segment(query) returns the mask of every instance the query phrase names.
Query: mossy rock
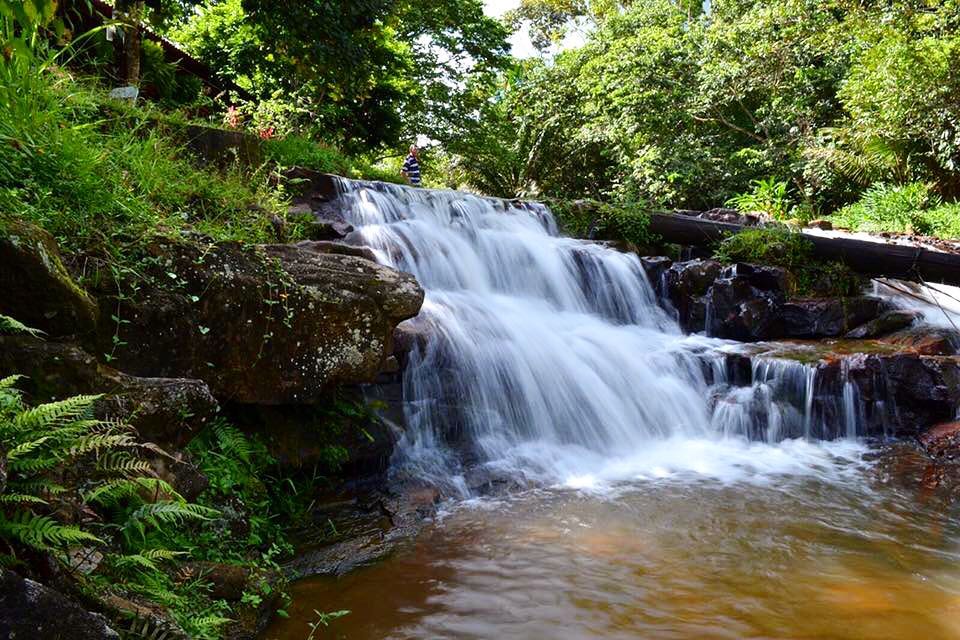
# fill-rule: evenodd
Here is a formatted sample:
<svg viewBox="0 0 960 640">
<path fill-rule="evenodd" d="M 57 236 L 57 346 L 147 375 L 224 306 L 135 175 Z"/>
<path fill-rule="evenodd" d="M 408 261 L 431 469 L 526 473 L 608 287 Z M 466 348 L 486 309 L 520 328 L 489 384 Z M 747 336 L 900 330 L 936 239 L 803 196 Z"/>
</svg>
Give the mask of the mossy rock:
<svg viewBox="0 0 960 640">
<path fill-rule="evenodd" d="M 17 221 L 5 223 L 0 240 L 0 314 L 8 315 L 33 328 L 42 330 L 49 336 L 86 335 L 95 333 L 98 319 L 98 309 L 94 300 L 76 284 L 63 264 L 57 244 L 51 235 L 38 227 Z"/>
</svg>

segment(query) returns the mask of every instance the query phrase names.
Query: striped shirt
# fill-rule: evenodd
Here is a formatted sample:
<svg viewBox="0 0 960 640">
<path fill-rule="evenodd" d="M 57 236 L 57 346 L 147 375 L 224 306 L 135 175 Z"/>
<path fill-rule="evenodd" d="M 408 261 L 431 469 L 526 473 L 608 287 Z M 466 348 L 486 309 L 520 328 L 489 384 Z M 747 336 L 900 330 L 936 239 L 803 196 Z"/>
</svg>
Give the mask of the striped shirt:
<svg viewBox="0 0 960 640">
<path fill-rule="evenodd" d="M 403 165 L 403 171 L 407 176 L 411 184 L 417 186 L 421 183 L 421 177 L 419 161 L 416 157 L 411 154 L 407 156 L 407 157 Z"/>
</svg>

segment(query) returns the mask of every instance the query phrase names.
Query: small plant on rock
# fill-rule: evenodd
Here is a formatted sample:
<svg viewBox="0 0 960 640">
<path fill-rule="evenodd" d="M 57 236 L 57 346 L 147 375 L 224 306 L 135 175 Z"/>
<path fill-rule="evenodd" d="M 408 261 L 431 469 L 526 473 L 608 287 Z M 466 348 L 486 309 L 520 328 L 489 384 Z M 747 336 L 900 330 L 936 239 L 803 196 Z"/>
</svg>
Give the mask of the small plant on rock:
<svg viewBox="0 0 960 640">
<path fill-rule="evenodd" d="M 735 208 L 744 213 L 752 213 L 765 215 L 775 220 L 785 220 L 790 217 L 791 210 L 788 184 L 773 177 L 752 181 L 752 191 L 740 194 L 728 200 L 726 204 Z"/>
</svg>

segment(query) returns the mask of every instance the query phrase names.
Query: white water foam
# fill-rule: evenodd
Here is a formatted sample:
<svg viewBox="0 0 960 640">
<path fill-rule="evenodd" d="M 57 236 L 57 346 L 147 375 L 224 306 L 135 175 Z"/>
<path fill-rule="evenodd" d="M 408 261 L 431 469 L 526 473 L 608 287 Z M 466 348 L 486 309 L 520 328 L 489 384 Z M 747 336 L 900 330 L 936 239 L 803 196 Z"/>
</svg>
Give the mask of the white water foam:
<svg viewBox="0 0 960 640">
<path fill-rule="evenodd" d="M 342 181 L 340 203 L 357 232 L 353 241 L 372 247 L 381 262 L 415 275 L 428 293 L 420 315 L 407 323 L 407 329 L 425 336 L 419 348 L 413 348 L 403 377 L 407 432 L 394 464 L 406 474 L 446 484 L 454 492 L 467 493 L 463 464 L 484 466 L 512 477 L 573 487 L 595 487 L 621 481 L 696 475 L 728 481 L 817 472 L 855 455 L 856 443 L 825 445 L 787 439 L 790 412 L 799 413 L 806 436 L 811 434 L 812 373 L 802 372 L 801 407 L 790 405 L 794 398 L 773 398 L 778 384 L 789 386 L 793 379 L 774 379 L 783 368 L 769 367 L 760 373 L 762 388 L 722 389 L 723 355 L 714 351 L 727 342 L 682 334 L 674 320 L 658 303 L 638 258 L 597 244 L 560 237 L 551 212 L 541 205 L 515 205 L 462 193 Z M 745 439 L 757 436 L 744 407 L 757 402 L 758 389 L 772 416 L 760 443 Z M 737 394 L 753 394 L 738 405 Z"/>
</svg>

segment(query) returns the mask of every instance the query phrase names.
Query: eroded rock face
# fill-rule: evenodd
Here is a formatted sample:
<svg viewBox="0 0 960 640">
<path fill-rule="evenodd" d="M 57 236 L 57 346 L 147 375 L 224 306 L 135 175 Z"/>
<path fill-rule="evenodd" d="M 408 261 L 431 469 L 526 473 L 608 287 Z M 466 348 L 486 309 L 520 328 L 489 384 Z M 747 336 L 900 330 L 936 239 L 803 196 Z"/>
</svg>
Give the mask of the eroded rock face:
<svg viewBox="0 0 960 640">
<path fill-rule="evenodd" d="M 103 616 L 88 611 L 59 592 L 20 576 L 10 570 L 3 570 L 0 574 L 0 638 L 34 638 L 48 640 L 119 640 L 120 636 L 111 628 Z"/>
<path fill-rule="evenodd" d="M 844 337 L 851 339 L 860 339 L 873 338 L 887 335 L 908 327 L 922 316 L 919 312 L 907 310 L 894 309 L 884 313 L 878 317 L 848 332 Z"/>
<path fill-rule="evenodd" d="M 798 299 L 787 302 L 783 307 L 784 337 L 797 338 L 839 337 L 876 318 L 888 309 L 885 302 L 879 298 L 868 296 L 860 296 L 851 298 Z"/>
<path fill-rule="evenodd" d="M 786 273 L 783 269 L 743 264 L 736 264 L 724 269 L 709 289 L 705 298 L 707 306 L 706 328 L 708 335 L 742 341 L 754 341 L 771 339 L 783 335 L 784 325 L 781 311 L 786 297 Z"/>
<path fill-rule="evenodd" d="M 91 355 L 74 344 L 47 341 L 27 336 L 0 336 L 0 377 L 15 374 L 25 375 L 26 379 L 20 386 L 30 393 L 34 402 L 48 402 L 82 394 L 105 394 L 94 406 L 99 418 L 120 418 L 135 427 L 143 440 L 174 446 L 182 446 L 218 413 L 219 407 L 205 383 L 194 379 L 144 378 L 128 375 L 100 363 Z"/>
<path fill-rule="evenodd" d="M 953 419 L 960 404 L 960 356 L 929 356 L 906 352 L 889 354 L 858 354 L 844 359 L 823 363 L 818 372 L 827 380 L 833 378 L 842 382 L 845 368 L 847 378 L 855 387 L 868 412 L 866 416 L 871 432 L 876 434 L 915 435 L 925 427 Z M 840 384 L 834 384 L 839 393 Z"/>
<path fill-rule="evenodd" d="M 373 380 L 389 352 L 392 331 L 399 322 L 418 313 L 424 293 L 413 277 L 374 263 L 368 249 L 326 242 L 304 242 L 294 245 L 243 246 L 235 243 L 201 244 L 161 241 L 151 245 L 154 285 L 142 288 L 133 300 L 123 299 L 119 305 L 121 346 L 114 351 L 118 368 L 135 375 L 197 378 L 205 381 L 218 398 L 249 404 L 298 404 L 316 402 L 331 385 Z M 112 343 L 116 326 L 100 332 L 104 349 Z M 105 295 L 103 304 L 112 309 L 118 302 Z"/>
<path fill-rule="evenodd" d="M 851 332 L 861 337 L 874 337 L 901 329 L 915 318 L 906 312 L 892 311 L 882 299 L 870 296 L 859 296 L 843 298 L 790 298 L 790 274 L 782 268 L 739 263 L 725 267 L 714 261 L 699 259 L 673 263 L 664 273 L 660 294 L 666 297 L 676 311 L 679 324 L 685 332 L 705 331 L 711 336 L 750 342 L 791 338 L 814 338 L 839 337 Z M 650 269 L 657 269 L 660 264 L 651 264 Z"/>
<path fill-rule="evenodd" d="M 63 265 L 56 242 L 50 234 L 39 228 L 25 223 L 11 222 L 0 236 L 0 314 L 8 315 L 31 327 L 42 330 L 50 336 L 82 335 L 94 333 L 98 317 L 97 305 L 89 295 L 75 283 Z"/>
<path fill-rule="evenodd" d="M 710 260 L 694 260 L 672 264 L 666 271 L 665 280 L 666 294 L 678 315 L 678 321 L 682 329 L 687 332 L 698 332 L 704 329 L 706 314 L 705 296 L 722 269 L 722 265 L 718 262 Z"/>
</svg>

